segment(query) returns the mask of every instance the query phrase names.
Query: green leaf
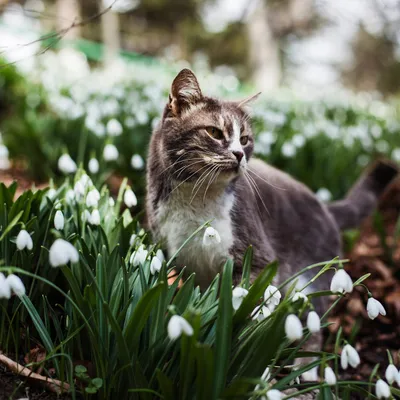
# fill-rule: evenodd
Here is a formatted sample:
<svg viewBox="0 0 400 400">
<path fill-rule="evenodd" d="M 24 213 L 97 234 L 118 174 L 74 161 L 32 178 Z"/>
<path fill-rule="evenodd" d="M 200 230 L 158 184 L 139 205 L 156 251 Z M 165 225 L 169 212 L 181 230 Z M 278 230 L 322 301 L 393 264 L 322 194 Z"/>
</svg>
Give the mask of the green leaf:
<svg viewBox="0 0 400 400">
<path fill-rule="evenodd" d="M 221 288 L 219 301 L 218 314 L 216 325 L 215 363 L 214 371 L 213 398 L 218 398 L 225 386 L 230 356 L 232 332 L 232 317 L 233 313 L 232 300 L 232 283 L 233 261 L 232 259 L 228 259 L 224 267 L 221 282 Z"/>
<path fill-rule="evenodd" d="M 242 287 L 246 288 L 247 290 L 250 286 L 250 274 L 252 265 L 253 253 L 253 247 L 249 246 L 247 249 L 243 258 L 243 262 L 242 283 Z"/>
<path fill-rule="evenodd" d="M 0 237 L 0 241 L 2 241 L 5 237 L 12 229 L 18 222 L 24 212 L 24 210 L 21 210 L 7 226 L 7 227 L 4 231 Z"/>
</svg>

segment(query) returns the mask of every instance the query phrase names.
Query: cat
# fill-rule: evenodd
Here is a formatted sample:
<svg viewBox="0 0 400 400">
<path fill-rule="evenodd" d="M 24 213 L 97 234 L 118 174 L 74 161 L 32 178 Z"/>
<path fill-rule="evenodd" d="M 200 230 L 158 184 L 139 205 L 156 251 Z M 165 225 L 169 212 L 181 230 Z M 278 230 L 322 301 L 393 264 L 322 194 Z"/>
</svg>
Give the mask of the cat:
<svg viewBox="0 0 400 400">
<path fill-rule="evenodd" d="M 341 230 L 358 226 L 364 218 L 370 214 L 376 205 L 379 196 L 398 173 L 397 165 L 388 161 L 379 161 L 362 175 L 345 199 L 327 205 L 319 201 L 311 190 L 285 173 L 252 156 L 254 144 L 249 115 L 245 108 L 253 98 L 239 102 L 218 100 L 203 95 L 196 77 L 192 71 L 184 68 L 173 81 L 169 98 L 160 122 L 152 134 L 148 155 L 146 208 L 149 225 L 155 239 L 161 241 L 171 257 L 192 233 L 208 220 L 212 220 L 211 225 L 220 234 L 220 242 L 216 241 L 208 247 L 204 247 L 202 233 L 198 234 L 182 248 L 176 260 L 176 265 L 196 274 L 196 281 L 202 289 L 206 288 L 221 269 L 229 256 L 234 260 L 233 282 L 239 284 L 242 276 L 242 257 L 249 244 L 253 246 L 254 253 L 251 274 L 252 281 L 273 260 L 279 260 L 278 273 L 275 282 L 280 283 L 306 266 L 342 256 Z M 328 289 L 326 282 L 319 288 L 317 280 L 313 289 Z M 311 279 L 315 272 L 310 271 L 301 284 Z"/>
</svg>

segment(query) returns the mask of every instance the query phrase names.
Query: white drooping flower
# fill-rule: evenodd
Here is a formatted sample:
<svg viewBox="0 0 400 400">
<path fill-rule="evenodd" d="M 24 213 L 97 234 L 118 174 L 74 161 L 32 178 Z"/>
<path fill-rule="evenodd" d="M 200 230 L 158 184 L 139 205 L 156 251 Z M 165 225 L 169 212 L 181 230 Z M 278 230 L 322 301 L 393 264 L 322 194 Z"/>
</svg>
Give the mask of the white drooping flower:
<svg viewBox="0 0 400 400">
<path fill-rule="evenodd" d="M 92 158 L 89 160 L 88 167 L 89 171 L 93 174 L 97 174 L 99 170 L 99 163 L 97 159 L 96 158 Z"/>
<path fill-rule="evenodd" d="M 91 214 L 87 209 L 86 209 L 82 212 L 81 217 L 81 218 L 83 222 L 89 222 L 90 224 Z"/>
<path fill-rule="evenodd" d="M 275 389 L 271 389 L 266 392 L 267 399 L 270 400 L 281 400 L 284 396 L 279 390 Z"/>
<path fill-rule="evenodd" d="M 238 310 L 245 296 L 246 297 L 248 293 L 248 292 L 249 291 L 241 287 L 236 287 L 233 289 L 232 296 L 232 303 L 234 310 Z"/>
<path fill-rule="evenodd" d="M 272 305 L 268 305 L 270 306 L 258 306 L 253 310 L 252 315 L 252 319 L 254 320 L 261 321 L 263 320 L 271 315 L 274 309 L 274 306 Z M 271 310 L 272 307 L 272 312 Z"/>
<path fill-rule="evenodd" d="M 300 292 L 296 292 L 292 298 L 292 302 L 297 302 L 295 301 L 302 300 L 303 302 L 307 302 L 308 300 L 308 298 L 304 293 Z"/>
<path fill-rule="evenodd" d="M 144 263 L 146 260 L 148 253 L 148 252 L 144 247 L 144 245 L 142 245 L 131 255 L 130 260 L 131 264 L 135 267 L 141 265 L 139 264 L 144 264 Z"/>
<path fill-rule="evenodd" d="M 118 159 L 119 155 L 119 153 L 115 145 L 111 144 L 106 144 L 103 151 L 103 156 L 106 161 L 114 161 Z"/>
<path fill-rule="evenodd" d="M 98 203 L 100 199 L 100 194 L 98 190 L 97 189 L 93 189 L 89 191 L 86 198 L 86 206 L 89 207 L 98 207 Z"/>
<path fill-rule="evenodd" d="M 83 186 L 83 187 L 85 190 L 89 187 L 93 185 L 93 183 L 89 176 L 87 174 L 83 174 L 80 178 L 79 180 Z"/>
<path fill-rule="evenodd" d="M 335 385 L 337 381 L 336 376 L 334 372 L 331 367 L 326 367 L 324 371 L 324 375 L 325 381 L 329 386 L 331 386 Z"/>
<path fill-rule="evenodd" d="M 57 192 L 56 191 L 54 188 L 50 188 L 46 193 L 46 197 L 50 199 L 53 199 Z"/>
<path fill-rule="evenodd" d="M 109 201 L 109 205 L 110 207 L 114 207 L 115 206 L 115 202 L 113 198 L 111 197 L 110 196 L 108 203 Z"/>
<path fill-rule="evenodd" d="M 5 299 L 9 299 L 11 296 L 11 289 L 9 283 L 3 273 L 0 272 L 0 299 L 5 298 Z"/>
<path fill-rule="evenodd" d="M 207 227 L 204 233 L 203 240 L 203 246 L 209 246 L 221 242 L 221 239 L 219 234 L 217 230 L 216 230 L 212 227 Z"/>
<path fill-rule="evenodd" d="M 304 372 L 301 376 L 303 380 L 308 382 L 311 381 L 318 381 L 318 368 L 317 366 L 312 368 L 311 369 Z"/>
<path fill-rule="evenodd" d="M 162 266 L 162 262 L 160 260 L 157 256 L 154 256 L 152 259 L 150 266 L 150 271 L 153 276 L 155 273 L 160 271 Z"/>
<path fill-rule="evenodd" d="M 398 376 L 398 372 L 396 367 L 392 364 L 389 364 L 385 372 L 385 376 L 387 381 L 391 384 L 396 380 Z"/>
<path fill-rule="evenodd" d="M 17 236 L 16 241 L 16 245 L 18 249 L 18 250 L 22 250 L 26 248 L 29 250 L 32 250 L 33 246 L 33 242 L 31 237 L 27 231 L 25 230 L 21 230 Z"/>
<path fill-rule="evenodd" d="M 17 276 L 13 274 L 11 274 L 7 276 L 6 281 L 11 291 L 15 293 L 18 297 L 24 296 L 26 291 L 24 285 L 21 279 Z"/>
<path fill-rule="evenodd" d="M 49 255 L 49 259 L 51 266 L 56 267 L 67 264 L 68 262 L 77 263 L 79 260 L 79 254 L 76 248 L 72 244 L 68 242 L 63 239 L 56 239 L 50 248 Z"/>
<path fill-rule="evenodd" d="M 144 165 L 144 161 L 142 157 L 138 154 L 134 154 L 131 158 L 131 161 L 130 161 L 132 168 L 136 170 L 140 170 L 143 169 Z"/>
<path fill-rule="evenodd" d="M 77 166 L 73 159 L 71 158 L 69 154 L 63 154 L 58 160 L 58 166 L 59 170 L 65 174 L 70 174 L 76 172 L 77 168 Z"/>
<path fill-rule="evenodd" d="M 75 196 L 78 200 L 84 196 L 85 192 L 85 188 L 82 182 L 81 181 L 77 181 L 74 186 L 74 190 Z"/>
<path fill-rule="evenodd" d="M 136 196 L 132 190 L 132 189 L 129 188 L 125 191 L 124 196 L 124 201 L 125 205 L 129 208 L 133 207 L 137 205 L 137 200 Z"/>
<path fill-rule="evenodd" d="M 183 333 L 188 336 L 192 336 L 193 334 L 193 329 L 191 325 L 182 317 L 177 315 L 173 315 L 170 320 L 169 320 L 167 329 L 168 331 L 168 335 L 171 340 L 175 340 L 179 338 L 182 334 Z"/>
<path fill-rule="evenodd" d="M 331 281 L 330 290 L 335 293 L 339 292 L 342 293 L 351 293 L 353 289 L 353 283 L 350 276 L 349 275 L 344 269 L 339 269 L 335 274 Z"/>
<path fill-rule="evenodd" d="M 271 312 L 273 312 L 276 306 L 278 306 L 282 295 L 281 294 L 277 287 L 273 286 L 274 285 L 269 285 L 266 289 L 264 293 L 264 295 L 265 307 L 263 307 L 263 311 L 264 317 L 269 316 Z M 264 308 L 267 308 L 269 312 L 264 312 Z"/>
<path fill-rule="evenodd" d="M 101 218 L 98 209 L 94 209 L 90 215 L 89 222 L 92 225 L 100 225 Z"/>
<path fill-rule="evenodd" d="M 54 225 L 57 230 L 62 230 L 64 227 L 64 216 L 62 212 L 63 211 L 57 210 L 55 214 L 54 221 Z"/>
<path fill-rule="evenodd" d="M 307 326 L 309 330 L 311 333 L 315 333 L 320 331 L 321 324 L 319 315 L 314 311 L 310 311 L 307 317 Z"/>
<path fill-rule="evenodd" d="M 122 134 L 123 130 L 123 128 L 119 121 L 114 118 L 107 122 L 106 128 L 107 132 L 110 136 L 119 136 Z"/>
<path fill-rule="evenodd" d="M 288 339 L 292 341 L 297 340 L 302 338 L 303 330 L 302 325 L 300 320 L 296 315 L 292 314 L 291 314 L 286 318 L 285 325 L 285 332 Z"/>
<path fill-rule="evenodd" d="M 136 234 L 132 234 L 129 241 L 130 246 L 132 246 L 134 243 L 137 237 L 137 236 Z"/>
<path fill-rule="evenodd" d="M 389 385 L 384 381 L 381 379 L 379 379 L 376 384 L 375 391 L 376 389 L 376 395 L 378 398 L 379 399 L 387 399 L 391 397 L 391 393 Z"/>
<path fill-rule="evenodd" d="M 162 263 L 165 259 L 165 257 L 163 251 L 160 249 L 158 249 L 156 253 L 156 255 Z"/>
<path fill-rule="evenodd" d="M 341 365 L 343 369 L 347 369 L 349 364 L 354 368 L 356 368 L 360 363 L 360 358 L 358 353 L 355 348 L 350 345 L 351 344 L 346 344 L 343 348 L 341 356 Z"/>
<path fill-rule="evenodd" d="M 367 305 L 367 312 L 370 319 L 373 320 L 380 314 L 384 316 L 386 315 L 386 311 L 382 304 L 379 301 L 372 297 L 371 296 L 368 300 Z"/>
<path fill-rule="evenodd" d="M 75 199 L 75 193 L 73 189 L 68 189 L 65 195 L 65 198 L 68 204 L 72 203 Z"/>
<path fill-rule="evenodd" d="M 332 196 L 331 192 L 328 189 L 324 188 L 320 188 L 316 193 L 316 197 L 322 202 L 327 202 L 331 200 Z"/>
</svg>

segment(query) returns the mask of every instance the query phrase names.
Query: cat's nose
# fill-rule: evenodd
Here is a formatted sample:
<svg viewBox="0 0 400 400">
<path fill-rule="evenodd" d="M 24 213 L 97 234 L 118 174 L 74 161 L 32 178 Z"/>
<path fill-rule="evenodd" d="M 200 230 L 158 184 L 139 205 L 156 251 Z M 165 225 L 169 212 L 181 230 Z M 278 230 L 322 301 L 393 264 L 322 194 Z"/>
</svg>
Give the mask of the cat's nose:
<svg viewBox="0 0 400 400">
<path fill-rule="evenodd" d="M 240 163 L 244 155 L 245 154 L 241 151 L 238 151 L 236 150 L 231 152 L 234 154 L 238 161 L 238 163 Z"/>
</svg>

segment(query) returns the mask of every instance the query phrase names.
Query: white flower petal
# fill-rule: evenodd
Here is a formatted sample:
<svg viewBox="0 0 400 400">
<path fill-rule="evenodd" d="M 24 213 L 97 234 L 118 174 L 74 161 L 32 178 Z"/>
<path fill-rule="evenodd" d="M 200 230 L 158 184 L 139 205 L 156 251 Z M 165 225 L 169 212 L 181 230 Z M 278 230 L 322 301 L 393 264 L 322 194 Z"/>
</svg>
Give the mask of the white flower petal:
<svg viewBox="0 0 400 400">
<path fill-rule="evenodd" d="M 13 274 L 11 274 L 7 276 L 6 281 L 8 284 L 11 290 L 19 297 L 24 296 L 26 291 L 24 285 L 21 279 L 17 276 Z"/>
<path fill-rule="evenodd" d="M 88 166 L 89 171 L 93 174 L 97 174 L 99 170 L 99 163 L 97 159 L 95 158 L 91 158 L 89 161 Z"/>
<path fill-rule="evenodd" d="M 32 250 L 33 246 L 33 242 L 31 237 L 27 231 L 25 230 L 21 230 L 17 236 L 16 241 L 16 245 L 18 249 L 18 250 L 22 250 L 26 248 L 29 250 Z"/>
<path fill-rule="evenodd" d="M 50 248 L 49 255 L 49 259 L 51 266 L 56 267 L 67 264 L 69 262 L 75 263 L 79 261 L 79 254 L 75 247 L 70 243 L 62 239 L 57 239 Z"/>
<path fill-rule="evenodd" d="M 391 384 L 397 379 L 398 373 L 397 369 L 393 364 L 389 364 L 385 372 L 385 376 L 387 381 Z"/>
<path fill-rule="evenodd" d="M 137 205 L 137 200 L 136 196 L 132 190 L 128 188 L 125 192 L 124 195 L 124 201 L 125 205 L 129 208 L 133 207 Z"/>
<path fill-rule="evenodd" d="M 64 217 L 62 211 L 58 210 L 59 211 L 56 211 L 54 219 L 54 225 L 57 230 L 62 230 L 64 227 Z"/>
<path fill-rule="evenodd" d="M 311 311 L 308 315 L 307 320 L 307 326 L 310 332 L 313 333 L 319 332 L 321 327 L 320 318 L 316 312 L 315 311 Z"/>
<path fill-rule="evenodd" d="M 325 381 L 329 386 L 331 386 L 335 385 L 337 381 L 336 376 L 334 372 L 331 367 L 326 367 L 324 371 L 324 375 Z"/>
<path fill-rule="evenodd" d="M 11 296 L 11 288 L 3 273 L 0 272 L 0 299 L 5 298 L 5 299 L 9 299 Z"/>
<path fill-rule="evenodd" d="M 348 274 L 344 269 L 339 269 L 335 274 L 331 281 L 330 290 L 335 293 L 339 292 L 342 293 L 348 293 L 352 292 L 353 288 L 353 284 L 351 278 Z"/>
<path fill-rule="evenodd" d="M 384 381 L 381 379 L 379 379 L 376 384 L 375 391 L 376 389 L 376 395 L 378 398 L 379 399 L 387 399 L 391 397 L 391 393 L 389 385 Z"/>
<path fill-rule="evenodd" d="M 295 340 L 300 339 L 302 336 L 302 327 L 300 319 L 295 315 L 294 314 L 290 314 L 286 319 L 285 324 L 285 332 L 288 339 L 292 341 Z"/>
<path fill-rule="evenodd" d="M 150 267 L 151 274 L 154 275 L 155 273 L 160 271 L 162 266 L 162 263 L 157 256 L 154 256 L 151 262 Z"/>
<path fill-rule="evenodd" d="M 266 394 L 268 400 L 281 400 L 283 397 L 283 395 L 279 390 L 275 389 L 270 389 L 272 390 L 268 390 Z"/>
</svg>

